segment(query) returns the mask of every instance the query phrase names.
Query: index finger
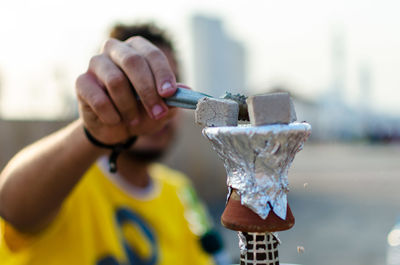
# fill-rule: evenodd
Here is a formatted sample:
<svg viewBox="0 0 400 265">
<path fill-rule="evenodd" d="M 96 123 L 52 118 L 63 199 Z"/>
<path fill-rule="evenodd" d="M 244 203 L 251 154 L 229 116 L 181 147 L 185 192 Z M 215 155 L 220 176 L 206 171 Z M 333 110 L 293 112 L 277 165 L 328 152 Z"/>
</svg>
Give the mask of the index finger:
<svg viewBox="0 0 400 265">
<path fill-rule="evenodd" d="M 171 96 L 175 93 L 177 88 L 175 75 L 172 69 L 168 59 L 164 52 L 154 44 L 144 38 L 139 36 L 135 36 L 128 39 L 126 42 L 136 50 L 140 52 L 143 56 L 147 62 L 150 67 L 155 79 L 157 90 L 159 95 L 163 97 L 167 97 Z"/>
</svg>

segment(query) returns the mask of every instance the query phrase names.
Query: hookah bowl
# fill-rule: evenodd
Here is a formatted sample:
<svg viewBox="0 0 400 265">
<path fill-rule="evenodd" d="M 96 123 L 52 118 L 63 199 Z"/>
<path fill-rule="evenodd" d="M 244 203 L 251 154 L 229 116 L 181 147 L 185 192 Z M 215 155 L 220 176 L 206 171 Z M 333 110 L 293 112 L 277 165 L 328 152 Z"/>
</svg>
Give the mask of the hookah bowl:
<svg viewBox="0 0 400 265">
<path fill-rule="evenodd" d="M 203 129 L 203 133 L 223 161 L 227 174 L 228 195 L 226 207 L 221 218 L 221 223 L 227 228 L 238 232 L 241 257 L 241 264 L 255 264 L 278 265 L 279 261 L 277 248 L 279 240 L 274 232 L 290 229 L 294 224 L 295 220 L 287 201 L 288 185 L 288 170 L 294 158 L 296 153 L 300 151 L 311 132 L 311 126 L 307 123 L 295 123 L 258 126 L 242 125 L 235 127 L 208 127 Z"/>
</svg>

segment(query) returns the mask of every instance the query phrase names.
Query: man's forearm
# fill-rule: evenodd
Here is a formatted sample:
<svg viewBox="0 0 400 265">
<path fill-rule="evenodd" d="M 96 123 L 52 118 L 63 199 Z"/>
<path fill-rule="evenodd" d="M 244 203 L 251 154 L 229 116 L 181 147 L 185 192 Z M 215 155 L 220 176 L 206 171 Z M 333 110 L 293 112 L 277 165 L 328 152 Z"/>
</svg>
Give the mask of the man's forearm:
<svg viewBox="0 0 400 265">
<path fill-rule="evenodd" d="M 42 228 L 48 224 L 57 212 L 60 206 L 63 201 L 85 172 L 104 151 L 99 148 L 93 146 L 86 138 L 83 132 L 82 123 L 79 119 L 65 128 L 29 146 L 18 153 L 8 164 L 0 175 L 0 215 L 17 228 L 23 231 L 34 231 Z"/>
</svg>

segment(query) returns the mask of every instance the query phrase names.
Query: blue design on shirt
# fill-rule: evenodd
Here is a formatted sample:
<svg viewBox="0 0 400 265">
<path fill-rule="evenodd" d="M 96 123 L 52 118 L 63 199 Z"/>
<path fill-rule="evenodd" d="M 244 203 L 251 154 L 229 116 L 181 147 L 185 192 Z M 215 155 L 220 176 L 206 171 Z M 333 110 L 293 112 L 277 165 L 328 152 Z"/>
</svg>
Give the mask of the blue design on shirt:
<svg viewBox="0 0 400 265">
<path fill-rule="evenodd" d="M 149 226 L 138 214 L 134 213 L 131 209 L 125 208 L 119 208 L 116 213 L 116 218 L 120 231 L 122 231 L 122 226 L 128 223 L 139 227 L 143 231 L 144 235 L 150 243 L 151 249 L 151 255 L 147 258 L 142 258 L 128 243 L 124 237 L 122 243 L 124 247 L 125 253 L 128 259 L 128 263 L 119 263 L 115 258 L 111 256 L 107 256 L 101 259 L 96 265 L 153 265 L 157 263 L 158 257 L 158 250 L 157 245 L 156 238 L 153 232 Z"/>
</svg>

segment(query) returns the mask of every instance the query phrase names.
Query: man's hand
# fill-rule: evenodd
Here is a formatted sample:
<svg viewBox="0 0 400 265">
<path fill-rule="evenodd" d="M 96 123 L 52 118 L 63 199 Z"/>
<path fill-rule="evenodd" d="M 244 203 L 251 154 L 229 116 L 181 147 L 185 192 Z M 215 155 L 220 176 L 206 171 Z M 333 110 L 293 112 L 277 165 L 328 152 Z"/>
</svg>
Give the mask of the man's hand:
<svg viewBox="0 0 400 265">
<path fill-rule="evenodd" d="M 86 127 L 95 138 L 107 144 L 113 144 L 124 141 L 131 136 L 151 133 L 160 129 L 172 116 L 174 111 L 168 108 L 162 98 L 172 96 L 176 90 L 176 80 L 166 55 L 158 48 L 142 37 L 137 36 L 122 42 L 115 39 L 110 39 L 105 43 L 101 54 L 92 57 L 87 72 L 78 77 L 76 84 L 76 91 L 79 102 L 80 113 Z M 140 98 L 139 102 L 136 97 L 135 92 Z"/>
</svg>

